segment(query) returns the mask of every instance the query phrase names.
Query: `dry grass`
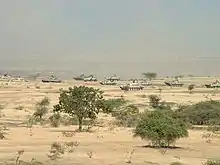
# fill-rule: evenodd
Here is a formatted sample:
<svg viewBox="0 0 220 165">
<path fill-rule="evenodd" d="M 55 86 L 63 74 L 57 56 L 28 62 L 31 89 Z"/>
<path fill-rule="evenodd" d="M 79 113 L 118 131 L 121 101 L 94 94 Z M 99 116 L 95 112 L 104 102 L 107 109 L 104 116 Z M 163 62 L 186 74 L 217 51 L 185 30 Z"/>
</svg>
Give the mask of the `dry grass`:
<svg viewBox="0 0 220 165">
<path fill-rule="evenodd" d="M 57 128 L 53 128 L 47 123 L 43 125 L 23 124 L 34 111 L 34 104 L 46 96 L 52 101 L 49 110 L 49 115 L 51 114 L 52 106 L 58 102 L 59 90 L 61 88 L 67 89 L 67 88 L 76 84 L 70 81 L 67 83 L 49 85 L 41 83 L 9 84 L 2 87 L 0 92 L 1 102 L 0 106 L 1 114 L 5 114 L 1 118 L 0 124 L 10 129 L 3 131 L 5 139 L 0 140 L 0 159 L 3 160 L 14 158 L 15 153 L 18 151 L 24 151 L 18 159 L 30 163 L 33 158 L 46 164 L 50 164 L 51 158 L 57 164 L 64 164 L 66 165 L 74 163 L 84 165 L 90 164 L 93 165 L 114 165 L 133 164 L 137 165 L 148 164 L 153 164 L 168 165 L 173 162 L 180 162 L 185 165 L 199 165 L 208 158 L 220 158 L 220 138 L 215 136 L 201 135 L 205 130 L 191 130 L 189 138 L 179 140 L 176 145 L 181 149 L 170 149 L 165 152 L 150 148 L 144 148 L 148 143 L 138 138 L 134 139 L 132 136 L 131 129 L 119 127 L 111 125 L 113 118 L 106 115 L 98 117 L 102 126 L 97 126 L 92 129 L 92 133 L 88 132 L 78 133 L 74 131 L 78 126 L 61 126 Z M 175 88 L 163 87 L 161 94 L 161 99 L 170 102 L 188 104 L 210 99 L 219 99 L 220 93 L 216 91 L 214 95 L 211 93 L 214 91 L 204 88 L 197 88 L 193 90 L 193 94 L 189 95 L 187 86 L 182 88 Z M 125 92 L 121 91 L 118 87 L 105 87 L 95 83 L 90 86 L 102 88 L 105 92 L 105 97 L 122 96 L 127 99 L 132 103 L 138 105 L 146 105 L 148 101 L 148 95 L 159 93 L 157 88 L 146 87 L 143 91 Z M 192 83 L 194 84 L 203 82 L 205 83 L 213 80 L 201 79 L 195 79 Z M 187 79 L 183 81 L 187 83 L 192 82 Z M 159 79 L 156 83 L 164 83 Z M 208 98 L 203 94 L 208 93 Z M 50 147 L 53 142 L 53 147 Z"/>
</svg>

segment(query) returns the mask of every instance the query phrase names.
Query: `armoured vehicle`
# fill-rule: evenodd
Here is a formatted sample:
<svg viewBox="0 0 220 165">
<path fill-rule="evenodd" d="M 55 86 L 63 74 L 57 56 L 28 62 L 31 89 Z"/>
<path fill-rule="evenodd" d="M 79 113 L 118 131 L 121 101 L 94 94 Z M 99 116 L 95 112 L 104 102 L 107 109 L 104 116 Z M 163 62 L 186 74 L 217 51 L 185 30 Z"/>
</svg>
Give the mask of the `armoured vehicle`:
<svg viewBox="0 0 220 165">
<path fill-rule="evenodd" d="M 82 74 L 79 76 L 73 77 L 73 79 L 79 81 L 83 81 L 85 76 L 86 75 Z"/>
<path fill-rule="evenodd" d="M 220 88 L 220 82 L 217 80 L 211 84 L 205 84 L 206 88 Z"/>
<path fill-rule="evenodd" d="M 86 82 L 91 81 L 89 82 L 93 81 L 97 81 L 97 78 L 92 75 L 91 75 L 87 77 L 84 77 L 83 81 L 84 80 Z"/>
<path fill-rule="evenodd" d="M 144 80 L 140 80 L 140 84 L 143 86 L 148 86 L 152 85 L 152 82 L 150 81 Z"/>
<path fill-rule="evenodd" d="M 178 80 L 174 80 L 170 82 L 166 81 L 165 80 L 165 84 L 168 86 L 177 87 L 181 87 L 185 84 L 179 82 Z"/>
<path fill-rule="evenodd" d="M 152 85 L 152 82 L 147 80 L 141 79 L 130 79 L 129 81 L 132 83 L 137 83 L 143 86 L 148 86 Z"/>
<path fill-rule="evenodd" d="M 115 75 L 112 76 L 107 78 L 106 79 L 106 80 L 111 81 L 119 81 L 121 79 Z"/>
<path fill-rule="evenodd" d="M 143 86 L 138 83 L 128 83 L 130 84 L 122 85 L 121 84 L 120 89 L 123 90 L 127 91 L 130 90 L 142 90 L 145 88 Z"/>
<path fill-rule="evenodd" d="M 118 84 L 114 81 L 106 80 L 102 81 L 99 83 L 102 85 L 114 85 Z"/>
<path fill-rule="evenodd" d="M 55 76 L 53 75 L 49 75 L 51 76 L 48 76 L 48 78 L 42 79 L 42 82 L 45 83 L 60 83 L 63 81 L 59 79 Z"/>
</svg>

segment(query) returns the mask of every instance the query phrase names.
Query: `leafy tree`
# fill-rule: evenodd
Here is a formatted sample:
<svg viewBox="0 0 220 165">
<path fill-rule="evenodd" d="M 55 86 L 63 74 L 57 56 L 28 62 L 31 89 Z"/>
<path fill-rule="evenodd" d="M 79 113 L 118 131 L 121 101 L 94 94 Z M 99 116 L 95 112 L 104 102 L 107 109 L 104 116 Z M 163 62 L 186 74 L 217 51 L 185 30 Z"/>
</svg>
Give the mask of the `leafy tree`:
<svg viewBox="0 0 220 165">
<path fill-rule="evenodd" d="M 79 131 L 82 131 L 83 119 L 87 118 L 94 119 L 95 119 L 100 111 L 107 112 L 108 112 L 109 108 L 105 105 L 105 101 L 103 97 L 103 93 L 101 90 L 90 87 L 83 86 L 79 86 L 79 87 L 76 86 L 73 88 L 70 87 L 68 90 L 61 90 L 61 91 L 59 99 L 59 104 L 55 105 L 54 108 L 54 112 L 63 112 L 68 114 L 71 116 L 76 116 L 78 120 L 79 127 Z"/>
<path fill-rule="evenodd" d="M 48 112 L 48 107 L 50 103 L 50 101 L 47 97 L 43 97 L 45 98 L 35 104 L 35 111 L 33 115 L 35 117 L 39 117 L 40 121 L 44 115 Z"/>
<path fill-rule="evenodd" d="M 155 79 L 157 77 L 157 73 L 149 72 L 145 73 L 142 73 L 144 77 L 148 78 L 150 80 Z"/>
<path fill-rule="evenodd" d="M 139 136 L 140 137 L 144 140 L 149 140 L 155 148 L 156 147 L 168 147 L 178 139 L 183 137 L 187 137 L 188 133 L 187 128 L 185 123 L 178 119 L 173 118 L 171 110 L 163 111 L 156 110 L 154 111 L 143 114 L 141 118 L 134 131 L 134 135 L 135 137 Z"/>
</svg>

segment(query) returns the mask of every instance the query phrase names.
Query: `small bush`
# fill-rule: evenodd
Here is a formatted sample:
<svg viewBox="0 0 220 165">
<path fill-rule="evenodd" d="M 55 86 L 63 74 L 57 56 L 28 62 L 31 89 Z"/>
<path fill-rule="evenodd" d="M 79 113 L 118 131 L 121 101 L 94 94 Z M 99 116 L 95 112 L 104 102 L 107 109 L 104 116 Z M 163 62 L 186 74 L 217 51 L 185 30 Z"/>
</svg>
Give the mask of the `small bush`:
<svg viewBox="0 0 220 165">
<path fill-rule="evenodd" d="M 142 116 L 139 122 L 134 131 L 134 135 L 135 137 L 139 136 L 140 137 L 144 140 L 148 140 L 151 142 L 153 146 L 158 147 L 168 147 L 178 139 L 183 137 L 187 137 L 188 135 L 186 124 L 180 120 L 176 119 L 172 116 L 172 112 L 168 111 L 164 111 L 156 110 L 151 112 L 150 112 L 140 115 Z"/>
<path fill-rule="evenodd" d="M 194 84 L 190 84 L 188 87 L 189 94 L 192 94 L 192 90 L 196 87 L 195 86 Z"/>
<path fill-rule="evenodd" d="M 157 108 L 159 105 L 160 100 L 161 100 L 159 96 L 155 95 L 149 95 L 148 98 L 149 98 L 149 102 L 150 106 L 154 107 L 152 108 Z"/>
<path fill-rule="evenodd" d="M 35 117 L 39 118 L 41 120 L 44 115 L 48 112 L 48 107 L 50 103 L 49 99 L 46 97 L 45 98 L 35 104 L 35 111 L 33 115 Z"/>
<path fill-rule="evenodd" d="M 4 105 L 0 105 L 0 110 L 2 110 L 6 107 Z"/>
<path fill-rule="evenodd" d="M 116 117 L 117 121 L 117 123 L 119 126 L 132 127 L 137 125 L 140 115 L 139 117 L 139 110 L 137 106 L 130 104 L 132 105 L 128 105 L 114 112 L 114 117 Z"/>
<path fill-rule="evenodd" d="M 61 122 L 61 115 L 58 113 L 54 113 L 53 115 L 49 117 L 50 123 L 52 127 L 59 127 Z"/>
<path fill-rule="evenodd" d="M 24 108 L 24 106 L 20 105 L 14 108 L 17 110 L 23 110 Z"/>
<path fill-rule="evenodd" d="M 128 101 L 123 98 L 118 98 L 116 99 L 111 99 L 105 100 L 105 103 L 108 108 L 109 106 L 109 110 L 110 109 L 113 111 L 122 106 L 126 104 Z"/>
<path fill-rule="evenodd" d="M 207 162 L 203 163 L 203 165 L 220 165 L 220 160 L 208 160 Z"/>
</svg>

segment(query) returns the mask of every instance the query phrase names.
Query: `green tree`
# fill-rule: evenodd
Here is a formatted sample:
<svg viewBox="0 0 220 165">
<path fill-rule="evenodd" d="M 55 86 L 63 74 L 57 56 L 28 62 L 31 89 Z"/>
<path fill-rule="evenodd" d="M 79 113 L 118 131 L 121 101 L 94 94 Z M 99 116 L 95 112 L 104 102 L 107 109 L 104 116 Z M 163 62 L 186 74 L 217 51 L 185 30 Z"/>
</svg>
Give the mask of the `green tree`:
<svg viewBox="0 0 220 165">
<path fill-rule="evenodd" d="M 142 74 L 144 77 L 149 79 L 150 80 L 155 79 L 157 77 L 157 73 L 149 72 L 145 73 L 142 73 Z"/>
<path fill-rule="evenodd" d="M 54 108 L 54 112 L 63 112 L 68 114 L 71 116 L 76 116 L 78 120 L 79 130 L 80 131 L 82 131 L 83 119 L 89 118 L 90 119 L 95 119 L 100 111 L 104 112 L 108 112 L 109 108 L 105 105 L 105 101 L 103 97 L 103 91 L 90 87 L 82 86 L 78 86 L 80 87 L 74 86 L 76 87 L 72 88 L 71 87 L 67 90 L 59 90 L 61 91 L 59 99 L 59 104 L 55 105 Z"/>
<path fill-rule="evenodd" d="M 156 147 L 168 147 L 178 139 L 183 137 L 187 137 L 188 135 L 187 127 L 185 123 L 178 119 L 173 118 L 172 113 L 173 112 L 169 110 L 165 111 L 156 110 L 154 111 L 143 114 L 141 118 L 134 131 L 134 137 L 140 137 L 144 140 L 149 140 L 155 148 Z"/>
</svg>

